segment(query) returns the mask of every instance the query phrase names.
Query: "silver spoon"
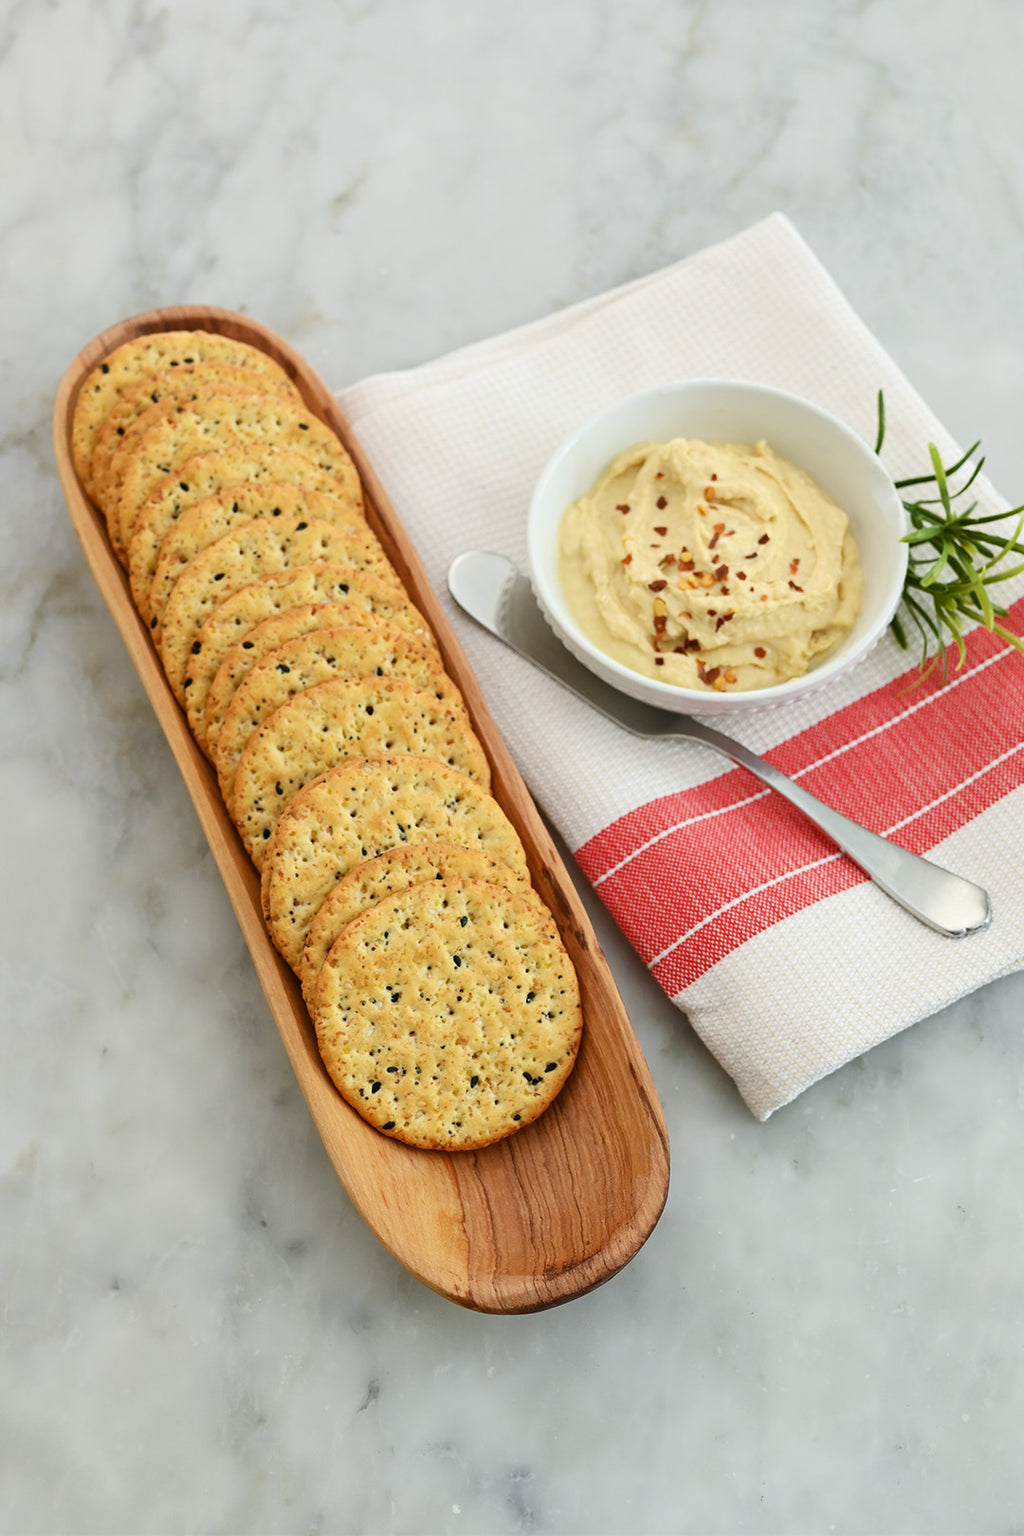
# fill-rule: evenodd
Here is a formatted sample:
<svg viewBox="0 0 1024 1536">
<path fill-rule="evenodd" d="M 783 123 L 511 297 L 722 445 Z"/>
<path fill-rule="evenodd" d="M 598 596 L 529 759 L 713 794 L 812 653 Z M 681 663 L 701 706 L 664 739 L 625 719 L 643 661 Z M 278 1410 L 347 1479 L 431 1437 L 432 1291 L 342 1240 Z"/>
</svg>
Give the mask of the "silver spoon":
<svg viewBox="0 0 1024 1536">
<path fill-rule="evenodd" d="M 959 937 L 986 929 L 992 918 L 989 896 L 982 888 L 881 837 L 825 805 L 745 747 L 698 720 L 649 706 L 615 690 L 579 663 L 554 635 L 536 602 L 528 578 L 500 553 L 473 551 L 457 557 L 448 570 L 448 584 L 452 597 L 472 618 L 576 695 L 636 736 L 695 741 L 736 762 L 789 801 L 836 843 L 888 896 L 921 921 L 944 936 Z"/>
</svg>

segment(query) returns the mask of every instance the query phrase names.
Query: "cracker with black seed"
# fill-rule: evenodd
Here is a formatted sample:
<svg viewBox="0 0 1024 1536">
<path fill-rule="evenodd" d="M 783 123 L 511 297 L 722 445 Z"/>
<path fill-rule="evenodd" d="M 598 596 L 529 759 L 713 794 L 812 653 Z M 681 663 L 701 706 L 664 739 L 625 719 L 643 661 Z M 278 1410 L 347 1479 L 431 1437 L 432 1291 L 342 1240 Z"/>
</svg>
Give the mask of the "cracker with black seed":
<svg viewBox="0 0 1024 1536">
<path fill-rule="evenodd" d="M 128 548 L 128 566 L 133 591 L 150 589 L 168 537 L 177 522 L 197 503 L 243 483 L 254 481 L 293 485 L 334 496 L 354 513 L 363 514 L 363 497 L 358 473 L 347 455 L 335 471 L 325 470 L 299 451 L 267 445 L 245 443 L 194 455 L 160 480 L 141 507 Z M 174 552 L 174 544 L 168 544 L 169 558 Z"/>
<path fill-rule="evenodd" d="M 302 397 L 294 384 L 285 377 L 256 377 L 252 370 L 217 362 L 208 362 L 176 368 L 170 368 L 146 378 L 121 393 L 97 434 L 90 469 L 90 491 L 105 513 L 108 505 L 108 487 L 111 465 L 115 453 L 127 448 L 137 435 L 139 419 L 154 406 L 163 403 L 181 405 L 201 394 L 218 393 L 254 393 L 258 382 L 261 393 L 279 395 L 301 404 Z"/>
<path fill-rule="evenodd" d="M 71 445 L 73 460 L 80 479 L 91 495 L 89 472 L 97 434 L 121 393 L 145 377 L 169 368 L 193 366 L 198 363 L 214 361 L 248 369 L 255 377 L 289 379 L 282 366 L 260 349 L 217 332 L 192 330 L 155 331 L 123 343 L 104 358 L 85 379 L 76 401 L 72 420 Z"/>
<path fill-rule="evenodd" d="M 148 590 L 133 583 L 133 597 L 155 636 L 159 633 L 166 604 L 179 577 L 201 554 L 220 539 L 260 519 L 306 516 L 356 532 L 356 548 L 373 551 L 373 566 L 390 570 L 390 565 L 360 511 L 327 493 L 298 486 L 250 480 L 197 503 L 175 523 L 159 552 L 157 567 Z M 363 562 L 353 557 L 351 563 L 359 565 Z"/>
<path fill-rule="evenodd" d="M 583 1020 L 576 976 L 551 915 L 537 898 L 483 882 L 442 880 L 417 884 L 386 898 L 351 921 L 335 941 L 322 967 L 312 1012 L 322 1059 L 340 1094 L 364 1119 L 389 1136 L 422 1149 L 462 1151 L 485 1147 L 522 1129 L 549 1107 L 570 1075 L 578 1050 Z"/>
<path fill-rule="evenodd" d="M 336 603 L 302 604 L 271 616 L 255 626 L 224 656 L 209 687 L 201 728 L 195 732 L 211 759 L 216 761 L 221 728 L 236 694 L 245 684 L 251 672 L 271 654 L 284 646 L 308 636 L 315 647 L 318 632 L 330 630 L 357 629 L 368 636 L 384 629 L 397 633 L 415 649 L 431 657 L 439 670 L 444 668 L 438 647 L 418 611 L 404 597 L 396 605 L 378 601 L 371 606 L 366 600 L 346 600 Z"/>
<path fill-rule="evenodd" d="M 255 665 L 232 697 L 215 738 L 208 749 L 217 771 L 221 793 L 226 805 L 232 804 L 237 766 L 248 742 L 269 715 L 292 696 L 332 679 L 350 677 L 397 677 L 453 705 L 462 706 L 461 695 L 440 665 L 433 649 L 393 626 L 379 622 L 303 633 L 271 652 Z"/>
<path fill-rule="evenodd" d="M 345 564 L 369 573 L 399 592 L 402 586 L 365 520 L 357 518 L 345 523 L 331 523 L 301 516 L 257 519 L 220 538 L 193 559 L 176 581 L 158 627 L 151 632 L 160 652 L 167 678 L 180 704 L 185 702 L 184 684 L 193 647 L 206 620 L 222 602 L 237 591 L 273 574 L 319 564 Z"/>
<path fill-rule="evenodd" d="M 324 614 L 325 607 L 340 603 L 350 616 L 381 617 L 433 642 L 427 623 L 406 596 L 404 589 L 396 589 L 391 579 L 344 564 L 319 564 L 280 572 L 240 590 L 221 604 L 204 624 L 190 651 L 188 674 L 184 683 L 189 724 L 198 741 L 204 743 L 204 718 L 210 688 L 223 663 L 233 656 L 236 661 L 256 651 L 254 631 L 271 619 L 280 619 L 282 627 L 267 649 L 307 627 L 317 627 L 319 622 L 337 623 L 337 613 Z"/>
<path fill-rule="evenodd" d="M 274 825 L 297 791 L 344 758 L 386 757 L 400 754 L 430 758 L 459 771 L 487 788 L 490 781 L 490 767 L 461 700 L 446 702 L 402 679 L 391 677 L 338 678 L 298 693 L 278 707 L 251 737 L 237 765 L 230 811 L 252 861 L 260 868 Z"/>
<path fill-rule="evenodd" d="M 320 971 L 330 949 L 348 923 L 387 896 L 429 880 L 483 881 L 509 889 L 530 892 L 529 878 L 474 849 L 437 841 L 402 845 L 361 864 L 342 877 L 321 906 L 312 923 L 300 960 L 299 977 L 307 1004 L 312 1009 Z"/>
<path fill-rule="evenodd" d="M 113 545 L 124 561 L 140 509 L 157 482 L 188 458 L 202 451 L 242 443 L 269 443 L 303 452 L 322 469 L 336 470 L 348 456 L 334 432 L 304 407 L 265 394 L 242 396 L 213 394 L 201 397 L 182 406 L 154 405 L 136 424 L 139 434 L 128 451 L 119 449 L 110 466 L 109 493 L 113 501 L 108 517 Z"/>
<path fill-rule="evenodd" d="M 527 873 L 526 855 L 520 837 L 495 799 L 479 783 L 459 772 L 430 759 L 406 756 L 387 759 L 347 759 L 299 791 L 279 820 L 269 841 L 261 875 L 261 903 L 272 942 L 296 971 L 314 917 L 337 882 L 357 865 L 404 844 L 441 841 L 475 849 L 518 872 Z"/>
</svg>

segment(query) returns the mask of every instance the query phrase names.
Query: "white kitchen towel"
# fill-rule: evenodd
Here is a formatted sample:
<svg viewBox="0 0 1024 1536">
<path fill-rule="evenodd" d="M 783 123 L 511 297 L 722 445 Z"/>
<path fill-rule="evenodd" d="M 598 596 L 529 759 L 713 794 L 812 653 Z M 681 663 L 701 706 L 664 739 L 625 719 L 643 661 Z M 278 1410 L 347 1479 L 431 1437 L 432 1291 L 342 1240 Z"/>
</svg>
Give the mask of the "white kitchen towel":
<svg viewBox="0 0 1024 1536">
<path fill-rule="evenodd" d="M 464 617 L 447 598 L 446 567 L 464 549 L 495 549 L 526 565 L 526 512 L 534 483 L 551 453 L 582 422 L 626 394 L 687 377 L 729 377 L 781 387 L 818 402 L 874 443 L 877 391 L 884 389 L 889 424 L 883 459 L 896 478 L 928 471 L 929 440 L 951 461 L 957 448 L 785 217 L 777 214 L 723 243 L 612 293 L 417 369 L 371 378 L 344 391 L 339 400 L 423 558 L 523 776 L 632 943 L 762 1120 L 830 1071 L 993 978 L 1024 964 L 1024 659 L 980 628 L 969 637 L 967 660 L 944 689 L 936 679 L 915 688 L 916 662 L 889 637 L 848 677 L 794 705 L 726 724 L 729 732 L 848 815 L 986 886 L 996 915 L 989 931 L 958 942 L 936 935 L 894 905 L 802 817 L 747 774 L 700 747 L 638 741 L 596 715 Z M 1024 623 L 1024 583 L 1006 588 L 1014 630 Z M 1005 506 L 986 481 L 972 487 L 983 511 Z"/>
</svg>

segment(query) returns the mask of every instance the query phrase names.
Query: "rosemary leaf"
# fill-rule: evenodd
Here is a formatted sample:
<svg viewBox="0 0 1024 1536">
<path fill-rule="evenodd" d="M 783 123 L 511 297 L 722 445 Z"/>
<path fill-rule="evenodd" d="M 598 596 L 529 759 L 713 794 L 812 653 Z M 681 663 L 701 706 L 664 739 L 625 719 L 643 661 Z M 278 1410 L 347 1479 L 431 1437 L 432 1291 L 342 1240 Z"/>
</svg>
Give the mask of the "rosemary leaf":
<svg viewBox="0 0 1024 1536">
<path fill-rule="evenodd" d="M 998 634 L 1005 642 L 1013 647 L 1022 654 L 1024 654 L 1024 639 L 997 622 L 994 626 L 994 632 Z"/>
<path fill-rule="evenodd" d="M 895 481 L 911 526 L 904 538 L 910 552 L 900 611 L 891 622 L 893 636 L 904 651 L 910 648 L 904 613 L 921 640 L 919 669 L 924 679 L 939 665 L 944 683 L 948 677 L 947 647 L 953 644 L 958 670 L 967 658 L 963 624 L 979 623 L 1023 655 L 1024 640 L 998 621 L 1008 613 L 994 598 L 991 588 L 1024 573 L 1024 560 L 1009 567 L 1004 563 L 1011 554 L 1024 555 L 1024 504 L 989 516 L 977 515 L 977 500 L 965 505 L 963 499 L 984 465 L 979 439 L 948 468 L 934 443 L 927 444 L 932 472 Z M 878 424 L 875 452 L 880 455 L 886 432 L 884 394 L 878 391 Z M 1015 519 L 1012 535 L 1004 537 L 992 525 Z M 954 484 L 955 477 L 970 463 L 970 472 L 961 484 Z M 933 487 L 929 495 L 905 495 L 920 488 Z"/>
<path fill-rule="evenodd" d="M 896 488 L 900 490 L 918 485 L 933 483 L 934 475 L 924 475 L 894 481 Z M 947 477 L 958 472 L 980 447 L 980 440 L 977 440 L 962 456 L 957 462 L 946 470 Z M 876 453 L 880 452 L 881 443 L 884 439 L 884 421 L 883 419 L 881 437 L 876 442 Z M 978 461 L 971 479 L 979 472 L 984 459 Z"/>
<path fill-rule="evenodd" d="M 880 388 L 877 397 L 877 409 L 878 425 L 874 454 L 879 455 L 883 445 L 886 429 L 884 395 Z"/>
</svg>

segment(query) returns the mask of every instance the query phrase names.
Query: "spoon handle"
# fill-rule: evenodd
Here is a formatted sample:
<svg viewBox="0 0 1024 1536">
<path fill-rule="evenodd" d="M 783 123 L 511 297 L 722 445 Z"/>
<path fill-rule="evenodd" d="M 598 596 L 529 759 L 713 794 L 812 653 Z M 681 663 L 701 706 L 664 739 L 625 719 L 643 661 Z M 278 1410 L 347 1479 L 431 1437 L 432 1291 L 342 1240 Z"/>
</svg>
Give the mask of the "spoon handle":
<svg viewBox="0 0 1024 1536">
<path fill-rule="evenodd" d="M 991 920 L 990 900 L 984 889 L 883 838 L 833 810 L 742 745 L 696 719 L 654 708 L 614 689 L 581 664 L 555 636 L 536 603 L 529 580 L 508 558 L 493 552 L 470 551 L 456 558 L 448 572 L 449 589 L 457 604 L 494 635 L 619 726 L 640 737 L 697 741 L 740 765 L 795 806 L 847 854 L 890 898 L 932 929 L 949 937 L 962 937 L 986 928 Z"/>
<path fill-rule="evenodd" d="M 975 884 L 903 848 L 837 812 L 737 742 L 697 720 L 687 718 L 670 734 L 700 742 L 740 765 L 797 808 L 847 854 L 888 896 L 925 924 L 948 937 L 962 937 L 988 927 L 992 917 L 988 893 Z"/>
</svg>

